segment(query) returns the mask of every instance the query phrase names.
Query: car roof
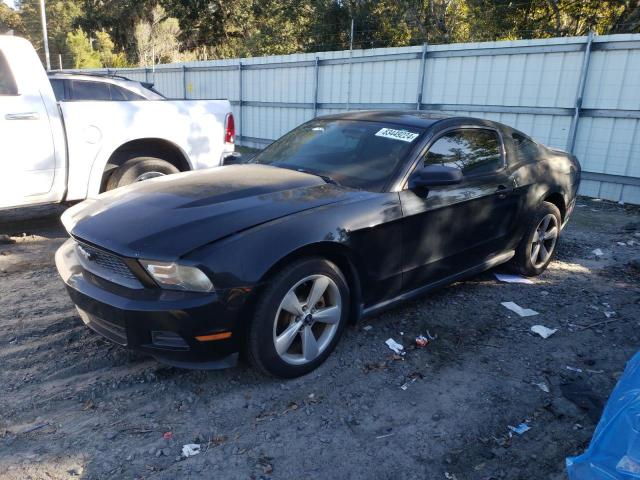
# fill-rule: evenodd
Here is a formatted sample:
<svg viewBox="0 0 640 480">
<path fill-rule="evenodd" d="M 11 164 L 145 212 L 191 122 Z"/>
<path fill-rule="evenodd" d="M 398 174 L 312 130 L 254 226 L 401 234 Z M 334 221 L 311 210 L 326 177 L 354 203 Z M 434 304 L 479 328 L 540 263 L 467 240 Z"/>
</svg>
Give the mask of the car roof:
<svg viewBox="0 0 640 480">
<path fill-rule="evenodd" d="M 415 110 L 381 110 L 353 111 L 342 113 L 323 116 L 322 119 L 372 121 L 398 124 L 411 127 L 427 128 L 440 121 L 458 118 L 467 120 L 470 118 L 451 115 Z"/>
</svg>

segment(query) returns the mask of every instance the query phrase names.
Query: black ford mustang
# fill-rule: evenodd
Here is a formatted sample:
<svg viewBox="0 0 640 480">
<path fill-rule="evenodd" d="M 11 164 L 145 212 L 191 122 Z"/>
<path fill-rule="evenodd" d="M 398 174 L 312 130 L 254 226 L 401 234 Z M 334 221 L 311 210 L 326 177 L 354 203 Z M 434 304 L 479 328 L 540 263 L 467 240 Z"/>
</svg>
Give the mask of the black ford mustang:
<svg viewBox="0 0 640 480">
<path fill-rule="evenodd" d="M 188 367 L 215 368 L 233 363 L 241 351 L 259 369 L 283 377 L 299 376 L 319 366 L 336 346 L 345 325 L 400 301 L 506 262 L 520 274 L 539 275 L 551 260 L 559 234 L 574 206 L 581 170 L 574 156 L 539 145 L 524 134 L 499 123 L 471 118 L 434 116 L 420 112 L 373 111 L 329 116 L 312 120 L 279 139 L 247 163 L 159 178 L 118 189 L 72 207 L 62 217 L 71 238 L 56 252 L 56 265 L 85 324 L 112 341 L 150 354 L 167 363 Z"/>
</svg>

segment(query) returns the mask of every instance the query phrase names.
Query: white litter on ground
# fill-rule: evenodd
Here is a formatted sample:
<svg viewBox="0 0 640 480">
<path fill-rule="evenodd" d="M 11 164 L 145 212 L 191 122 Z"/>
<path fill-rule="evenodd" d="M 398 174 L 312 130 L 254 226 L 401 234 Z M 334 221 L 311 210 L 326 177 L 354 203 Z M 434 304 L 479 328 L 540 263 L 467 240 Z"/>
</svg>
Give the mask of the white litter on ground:
<svg viewBox="0 0 640 480">
<path fill-rule="evenodd" d="M 615 311 L 605 311 L 603 312 L 606 317 L 607 318 L 611 318 L 617 315 Z"/>
<path fill-rule="evenodd" d="M 393 339 L 391 337 L 384 342 L 392 351 L 399 355 L 404 355 L 404 347 Z"/>
<path fill-rule="evenodd" d="M 599 248 L 592 250 L 592 252 L 595 256 L 599 257 L 604 255 L 603 251 Z"/>
<path fill-rule="evenodd" d="M 557 329 L 551 329 L 546 327 L 542 325 L 535 325 L 531 327 L 531 331 L 534 333 L 538 334 L 540 336 L 545 339 L 549 338 L 550 336 L 557 332 Z"/>
<path fill-rule="evenodd" d="M 566 369 L 570 371 L 578 373 L 582 373 L 583 372 L 582 369 L 574 367 L 568 366 L 566 366 Z"/>
<path fill-rule="evenodd" d="M 370 325 L 365 325 L 367 326 L 362 327 L 362 330 L 367 331 L 369 331 L 373 329 L 374 328 Z"/>
<path fill-rule="evenodd" d="M 550 393 L 550 390 L 547 384 L 543 382 L 538 383 L 534 384 L 536 386 L 541 390 L 546 393 Z"/>
<path fill-rule="evenodd" d="M 509 283 L 531 284 L 535 283 L 527 278 L 517 275 L 509 274 L 494 272 L 496 279 L 502 282 Z"/>
<path fill-rule="evenodd" d="M 522 317 L 527 317 L 531 316 L 538 315 L 538 312 L 534 310 L 520 307 L 520 306 L 513 302 L 509 301 L 510 302 L 501 302 L 502 305 L 509 310 L 510 310 Z"/>
<path fill-rule="evenodd" d="M 186 458 L 199 454 L 201 448 L 200 444 L 187 444 L 183 446 L 182 451 L 182 455 Z"/>
<path fill-rule="evenodd" d="M 509 430 L 519 435 L 521 435 L 531 429 L 531 427 L 525 423 L 522 423 L 515 427 L 510 425 L 508 426 Z"/>
<path fill-rule="evenodd" d="M 623 242 L 617 242 L 617 245 L 622 246 L 627 246 L 627 243 Z"/>
</svg>

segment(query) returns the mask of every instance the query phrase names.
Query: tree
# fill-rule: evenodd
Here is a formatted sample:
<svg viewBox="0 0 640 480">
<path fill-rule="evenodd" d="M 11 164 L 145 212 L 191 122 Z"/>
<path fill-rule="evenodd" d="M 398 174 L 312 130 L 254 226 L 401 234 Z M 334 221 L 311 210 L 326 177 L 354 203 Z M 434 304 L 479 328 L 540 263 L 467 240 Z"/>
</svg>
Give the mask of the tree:
<svg viewBox="0 0 640 480">
<path fill-rule="evenodd" d="M 17 11 L 11 8 L 4 3 L 0 2 L 0 34 L 4 34 L 10 32 L 12 32 L 17 35 L 24 35 L 23 31 L 23 27 L 21 17 Z"/>
<path fill-rule="evenodd" d="M 96 41 L 96 49 L 103 67 L 112 68 L 121 68 L 129 66 L 128 65 L 126 56 L 123 51 L 115 53 L 115 46 L 110 36 L 106 31 L 102 30 L 95 33 Z"/>
<path fill-rule="evenodd" d="M 102 67 L 99 52 L 93 49 L 89 38 L 85 32 L 79 28 L 74 31 L 67 34 L 67 47 L 73 58 L 73 68 L 79 69 L 82 68 L 97 68 Z"/>
<path fill-rule="evenodd" d="M 175 18 L 167 16 L 165 10 L 161 6 L 157 5 L 153 9 L 150 21 L 141 21 L 135 26 L 134 35 L 138 55 L 139 63 L 144 66 L 153 65 L 157 63 L 169 63 L 177 60 L 179 56 L 179 44 L 178 37 L 180 33 L 179 21 Z"/>
<path fill-rule="evenodd" d="M 82 0 L 46 0 L 46 7 L 47 25 L 50 55 L 54 63 L 60 53 L 65 62 L 69 60 L 70 53 L 67 49 L 67 34 L 75 28 L 78 20 L 83 14 Z M 41 25 L 39 0 L 20 0 L 17 5 L 24 28 L 24 34 L 32 43 L 42 58 L 44 57 L 43 43 Z"/>
</svg>

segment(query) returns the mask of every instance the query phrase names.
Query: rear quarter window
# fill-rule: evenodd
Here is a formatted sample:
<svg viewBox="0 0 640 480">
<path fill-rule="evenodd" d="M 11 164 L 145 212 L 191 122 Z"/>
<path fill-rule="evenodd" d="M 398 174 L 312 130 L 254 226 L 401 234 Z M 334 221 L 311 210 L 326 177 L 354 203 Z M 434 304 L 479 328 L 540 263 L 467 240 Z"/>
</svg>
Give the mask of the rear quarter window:
<svg viewBox="0 0 640 480">
<path fill-rule="evenodd" d="M 126 101 L 145 100 L 144 97 L 131 91 L 116 85 L 110 84 L 111 94 L 111 99 L 117 101 Z"/>
<path fill-rule="evenodd" d="M 16 83 L 7 61 L 1 50 L 0 53 L 0 95 L 5 96 L 14 96 L 18 95 L 18 92 Z"/>
<path fill-rule="evenodd" d="M 535 162 L 539 159 L 540 153 L 538 145 L 528 138 L 520 134 L 514 133 L 512 136 L 516 154 L 516 163 L 528 163 Z"/>
</svg>

